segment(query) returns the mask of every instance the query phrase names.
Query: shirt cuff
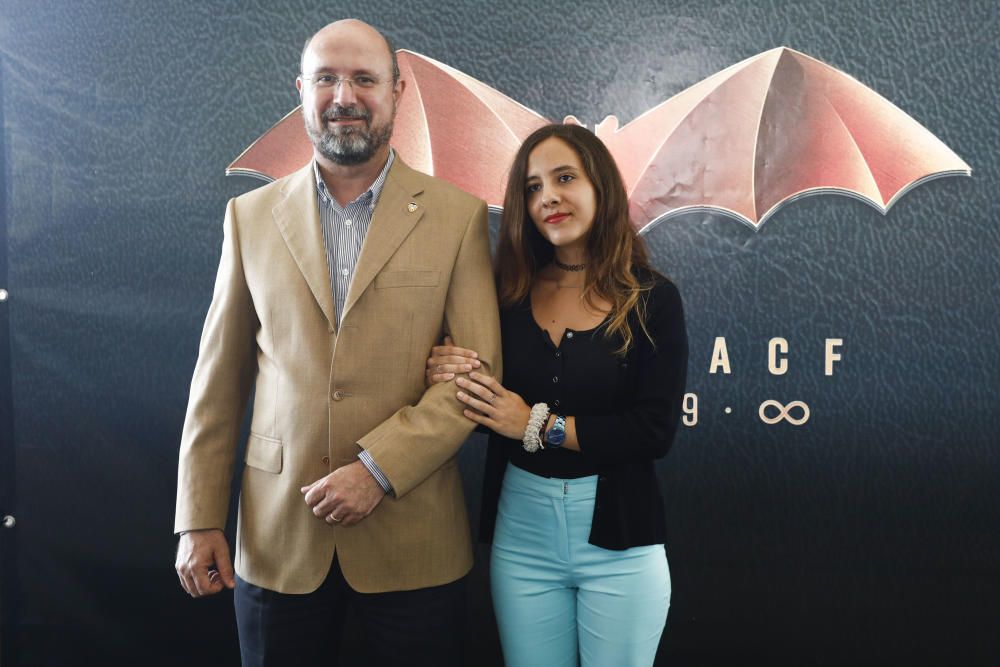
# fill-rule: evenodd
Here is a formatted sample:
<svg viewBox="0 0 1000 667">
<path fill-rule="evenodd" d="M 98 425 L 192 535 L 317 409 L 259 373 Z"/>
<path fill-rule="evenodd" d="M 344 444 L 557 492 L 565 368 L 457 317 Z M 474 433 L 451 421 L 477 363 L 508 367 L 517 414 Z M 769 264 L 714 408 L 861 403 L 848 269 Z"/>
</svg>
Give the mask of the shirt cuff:
<svg viewBox="0 0 1000 667">
<path fill-rule="evenodd" d="M 394 496 L 394 491 L 392 486 L 388 479 L 371 456 L 366 450 L 362 450 L 358 456 L 359 459 L 376 480 L 386 494 Z"/>
</svg>

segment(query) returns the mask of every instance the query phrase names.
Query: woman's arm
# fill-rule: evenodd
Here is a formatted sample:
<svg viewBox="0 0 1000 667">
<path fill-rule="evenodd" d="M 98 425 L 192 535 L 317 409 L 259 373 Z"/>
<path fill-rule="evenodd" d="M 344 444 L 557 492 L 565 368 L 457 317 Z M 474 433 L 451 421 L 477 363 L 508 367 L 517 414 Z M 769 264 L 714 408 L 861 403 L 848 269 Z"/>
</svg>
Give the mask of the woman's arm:
<svg viewBox="0 0 1000 667">
<path fill-rule="evenodd" d="M 636 381 L 629 396 L 629 405 L 620 412 L 603 415 L 566 415 L 566 436 L 562 448 L 580 452 L 599 465 L 645 461 L 663 457 L 670 447 L 680 418 L 687 365 L 687 340 L 680 294 L 672 283 L 659 283 L 653 290 L 647 308 L 647 326 L 655 344 L 651 343 L 642 330 L 635 331 L 636 348 L 629 361 L 637 365 Z M 472 370 L 467 377 L 456 378 L 456 384 L 461 388 L 456 397 L 468 406 L 464 414 L 470 419 L 508 438 L 519 440 L 523 438 L 531 407 L 517 394 L 505 388 L 490 376 Z M 544 431 L 551 429 L 556 415 L 550 413 Z"/>
</svg>

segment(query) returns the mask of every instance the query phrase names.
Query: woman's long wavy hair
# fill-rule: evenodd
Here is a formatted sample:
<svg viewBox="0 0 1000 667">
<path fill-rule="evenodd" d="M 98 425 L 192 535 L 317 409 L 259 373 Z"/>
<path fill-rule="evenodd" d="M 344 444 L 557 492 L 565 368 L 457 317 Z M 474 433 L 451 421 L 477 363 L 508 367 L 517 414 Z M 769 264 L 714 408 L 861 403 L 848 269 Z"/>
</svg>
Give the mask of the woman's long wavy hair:
<svg viewBox="0 0 1000 667">
<path fill-rule="evenodd" d="M 555 249 L 538 231 L 528 215 L 526 185 L 529 156 L 536 146 L 550 138 L 562 140 L 575 150 L 596 192 L 595 218 L 587 240 L 587 272 L 582 295 L 589 307 L 596 309 L 596 300 L 601 299 L 611 303 L 611 310 L 604 326 L 606 337 L 620 335 L 623 343 L 615 354 L 624 355 L 633 344 L 635 334 L 628 318 L 631 313 L 647 337 L 644 292 L 651 288 L 655 272 L 650 265 L 645 245 L 632 227 L 628 212 L 628 198 L 619 170 L 607 148 L 592 132 L 581 126 L 562 124 L 553 124 L 538 129 L 525 140 L 515 158 L 509 174 L 500 229 L 495 269 L 499 300 L 502 306 L 516 305 L 528 296 L 538 271 L 552 261 Z M 649 277 L 642 283 L 637 275 Z"/>
</svg>

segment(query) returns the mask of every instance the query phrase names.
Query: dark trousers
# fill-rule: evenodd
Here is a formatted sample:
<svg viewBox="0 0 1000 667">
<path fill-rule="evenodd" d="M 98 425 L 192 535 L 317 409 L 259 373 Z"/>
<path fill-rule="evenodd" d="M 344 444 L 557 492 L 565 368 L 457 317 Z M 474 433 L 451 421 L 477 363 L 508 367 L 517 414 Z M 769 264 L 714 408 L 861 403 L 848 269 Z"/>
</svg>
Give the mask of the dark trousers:
<svg viewBox="0 0 1000 667">
<path fill-rule="evenodd" d="M 238 578 L 234 596 L 242 662 L 244 667 L 284 667 L 288 665 L 309 665 L 315 667 L 340 666 L 340 643 L 345 620 L 350 613 L 357 617 L 367 640 L 363 652 L 365 665 L 391 665 L 404 660 L 408 665 L 449 666 L 460 667 L 465 599 L 464 578 L 446 585 L 410 591 L 364 594 L 353 590 L 346 581 L 335 555 L 328 577 L 317 590 L 308 594 L 284 594 L 258 587 Z"/>
</svg>

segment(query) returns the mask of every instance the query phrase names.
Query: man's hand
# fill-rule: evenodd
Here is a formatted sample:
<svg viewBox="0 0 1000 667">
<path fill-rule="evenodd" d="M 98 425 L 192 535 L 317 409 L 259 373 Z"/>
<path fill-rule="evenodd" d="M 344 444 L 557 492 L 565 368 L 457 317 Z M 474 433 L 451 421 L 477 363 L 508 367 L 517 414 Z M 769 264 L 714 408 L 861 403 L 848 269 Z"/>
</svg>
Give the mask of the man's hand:
<svg viewBox="0 0 1000 667">
<path fill-rule="evenodd" d="M 350 526 L 359 522 L 371 513 L 385 496 L 385 492 L 361 461 L 357 461 L 337 469 L 314 483 L 301 488 L 306 503 L 317 517 L 324 519 L 330 525 Z"/>
<path fill-rule="evenodd" d="M 228 545 L 223 532 L 217 529 L 192 530 L 181 535 L 179 540 L 175 565 L 182 587 L 187 593 L 196 598 L 218 593 L 225 587 L 231 589 L 235 587 L 235 578 Z"/>
</svg>

